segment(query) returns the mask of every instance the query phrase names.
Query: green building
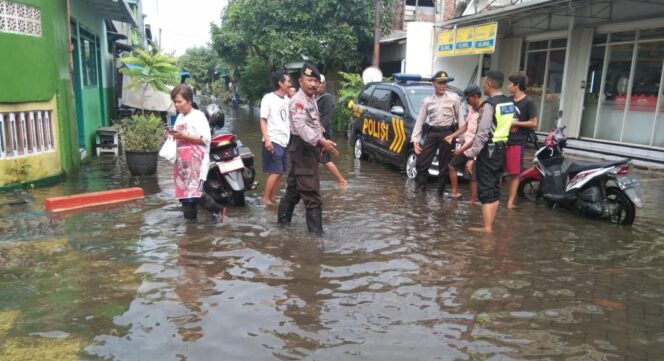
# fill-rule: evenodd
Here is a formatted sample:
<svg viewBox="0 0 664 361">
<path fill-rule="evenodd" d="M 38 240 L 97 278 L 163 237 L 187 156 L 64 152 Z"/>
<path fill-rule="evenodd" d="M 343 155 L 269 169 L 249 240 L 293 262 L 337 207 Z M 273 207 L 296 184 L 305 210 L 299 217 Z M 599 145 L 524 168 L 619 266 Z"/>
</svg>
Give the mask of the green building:
<svg viewBox="0 0 664 361">
<path fill-rule="evenodd" d="M 32 183 L 41 183 L 61 178 L 65 173 L 76 169 L 84 156 L 92 154 L 96 129 L 108 125 L 116 103 L 114 59 L 118 48 L 113 43 L 124 36 L 114 32 L 113 20 L 138 26 L 134 16 L 140 14 L 137 0 L 130 5 L 126 0 L 0 0 L 0 131 L 0 191 Z"/>
</svg>

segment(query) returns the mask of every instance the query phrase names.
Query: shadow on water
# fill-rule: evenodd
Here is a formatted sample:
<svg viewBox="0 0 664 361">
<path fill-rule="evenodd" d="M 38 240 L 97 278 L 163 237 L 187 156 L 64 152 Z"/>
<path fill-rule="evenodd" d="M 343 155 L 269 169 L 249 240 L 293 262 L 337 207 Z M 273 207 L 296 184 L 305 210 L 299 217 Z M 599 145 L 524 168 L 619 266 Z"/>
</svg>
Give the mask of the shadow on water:
<svg viewBox="0 0 664 361">
<path fill-rule="evenodd" d="M 203 211 L 198 222 L 186 224 L 173 194 L 170 164 L 161 162 L 156 177 L 131 178 L 122 159 L 96 158 L 89 160 L 81 173 L 56 186 L 27 192 L 26 203 L 0 206 L 0 355 L 2 360 L 46 359 L 69 360 L 266 360 L 270 359 L 361 360 L 653 360 L 664 353 L 664 223 L 662 219 L 664 179 L 661 174 L 638 171 L 647 203 L 633 227 L 618 227 L 538 204 L 521 203 L 516 211 L 500 210 L 496 233 L 488 236 L 467 233 L 467 227 L 481 223 L 479 206 L 437 198 L 434 193 L 414 194 L 413 185 L 394 169 L 379 163 L 354 161 L 349 144 L 338 138 L 342 153 L 336 162 L 349 180 L 349 189 L 338 191 L 331 176 L 322 170 L 326 235 L 316 238 L 306 232 L 303 207 L 298 207 L 291 227 L 276 227 L 276 209 L 260 205 L 261 188 L 248 194 L 247 208 L 231 208 L 224 223 L 214 225 Z M 41 206 L 45 197 L 138 185 L 146 190 L 146 200 L 114 208 L 56 216 L 45 213 Z M 227 108 L 227 123 L 256 154 L 258 177 L 263 184 L 257 114 Z M 1 195 L 0 205 L 14 199 L 12 195 Z"/>
</svg>

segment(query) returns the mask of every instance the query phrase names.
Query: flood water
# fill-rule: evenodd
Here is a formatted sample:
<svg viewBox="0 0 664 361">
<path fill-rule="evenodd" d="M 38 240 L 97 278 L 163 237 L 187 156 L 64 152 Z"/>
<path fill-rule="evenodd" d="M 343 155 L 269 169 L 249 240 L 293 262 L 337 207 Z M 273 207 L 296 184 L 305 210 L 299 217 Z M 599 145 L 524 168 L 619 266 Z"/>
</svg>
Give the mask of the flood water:
<svg viewBox="0 0 664 361">
<path fill-rule="evenodd" d="M 318 238 L 307 233 L 302 206 L 297 209 L 291 227 L 276 227 L 276 209 L 260 206 L 262 187 L 250 193 L 246 208 L 230 208 L 224 223 L 215 225 L 202 210 L 196 223 L 186 224 L 173 194 L 170 164 L 160 163 L 158 177 L 131 178 L 122 159 L 92 158 L 80 174 L 57 186 L 33 190 L 22 196 L 28 203 L 14 205 L 17 195 L 0 194 L 0 360 L 536 360 L 664 360 L 664 175 L 654 172 L 631 170 L 640 179 L 647 208 L 638 211 L 633 227 L 621 227 L 536 204 L 521 203 L 516 211 L 500 210 L 494 235 L 468 234 L 467 227 L 481 225 L 480 208 L 462 201 L 440 200 L 433 191 L 415 195 L 413 185 L 395 169 L 380 163 L 354 161 L 351 147 L 341 138 L 337 139 L 342 153 L 336 162 L 351 184 L 345 191 L 337 190 L 332 177 L 321 168 L 325 235 Z M 114 208 L 51 216 L 42 209 L 46 197 L 140 185 L 146 192 L 145 200 Z M 256 154 L 259 180 L 263 183 L 259 147 L 258 116 L 243 110 L 227 110 L 227 123 Z"/>
</svg>

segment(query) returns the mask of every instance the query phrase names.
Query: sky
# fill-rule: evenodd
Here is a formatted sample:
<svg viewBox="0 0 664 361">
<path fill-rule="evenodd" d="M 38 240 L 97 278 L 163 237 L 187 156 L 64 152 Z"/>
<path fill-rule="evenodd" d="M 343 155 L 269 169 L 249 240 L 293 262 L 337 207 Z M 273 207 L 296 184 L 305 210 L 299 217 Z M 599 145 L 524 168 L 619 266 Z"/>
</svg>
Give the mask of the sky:
<svg viewBox="0 0 664 361">
<path fill-rule="evenodd" d="M 196 46 L 203 46 L 210 42 L 210 22 L 220 24 L 222 10 L 227 4 L 227 0 L 142 0 L 143 12 L 145 16 L 145 24 L 151 24 L 153 39 L 159 41 L 159 31 L 161 27 L 161 47 L 164 52 L 182 56 L 186 49 Z"/>
</svg>

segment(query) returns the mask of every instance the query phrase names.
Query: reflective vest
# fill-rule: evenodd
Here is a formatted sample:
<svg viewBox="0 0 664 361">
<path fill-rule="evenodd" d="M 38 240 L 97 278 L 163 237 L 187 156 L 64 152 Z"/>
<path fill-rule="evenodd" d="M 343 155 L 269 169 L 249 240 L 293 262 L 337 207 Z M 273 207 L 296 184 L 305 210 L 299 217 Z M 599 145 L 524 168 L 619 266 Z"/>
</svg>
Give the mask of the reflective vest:
<svg viewBox="0 0 664 361">
<path fill-rule="evenodd" d="M 510 129 L 516 112 L 514 103 L 512 98 L 504 95 L 497 95 L 486 100 L 485 103 L 489 103 L 494 107 L 493 128 L 493 134 L 490 141 L 491 143 L 506 142 L 508 138 Z"/>
</svg>

